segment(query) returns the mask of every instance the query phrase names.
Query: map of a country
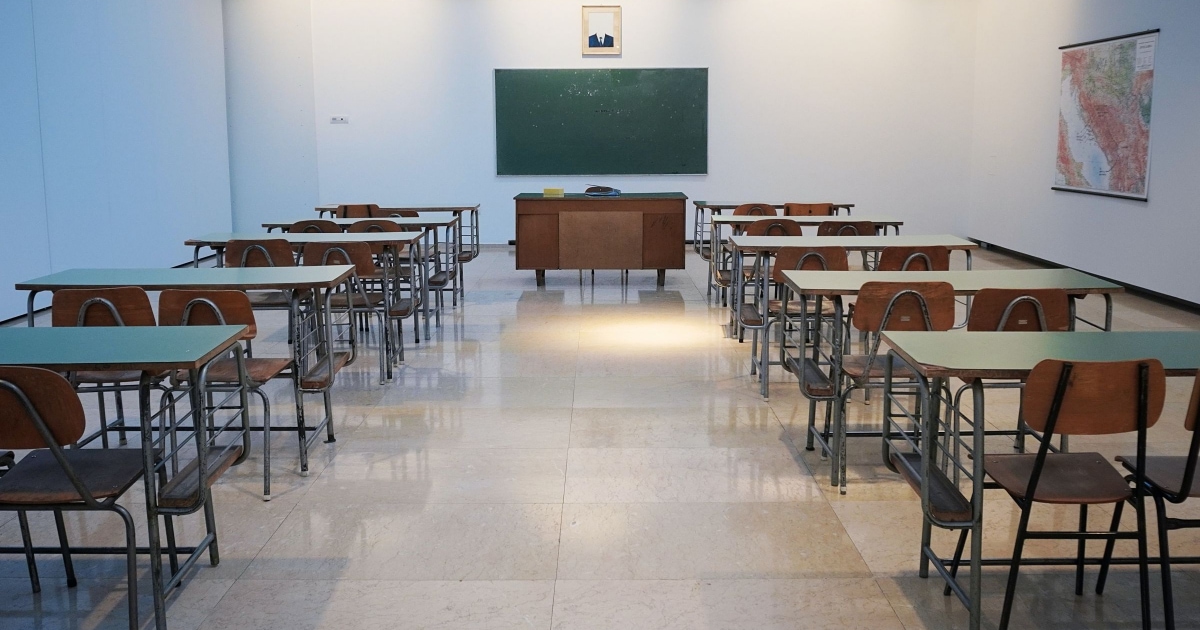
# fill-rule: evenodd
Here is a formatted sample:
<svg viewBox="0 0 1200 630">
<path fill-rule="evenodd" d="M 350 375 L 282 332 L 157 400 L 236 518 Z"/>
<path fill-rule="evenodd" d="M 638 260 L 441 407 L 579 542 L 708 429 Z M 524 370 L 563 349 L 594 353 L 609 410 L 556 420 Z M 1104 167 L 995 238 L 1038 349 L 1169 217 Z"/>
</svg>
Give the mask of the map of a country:
<svg viewBox="0 0 1200 630">
<path fill-rule="evenodd" d="M 1077 188 L 1145 196 L 1148 170 L 1151 94 L 1153 78 L 1152 50 L 1149 64 L 1139 56 L 1139 40 L 1127 39 L 1064 51 L 1062 58 L 1061 101 L 1059 124 L 1056 185 Z"/>
</svg>

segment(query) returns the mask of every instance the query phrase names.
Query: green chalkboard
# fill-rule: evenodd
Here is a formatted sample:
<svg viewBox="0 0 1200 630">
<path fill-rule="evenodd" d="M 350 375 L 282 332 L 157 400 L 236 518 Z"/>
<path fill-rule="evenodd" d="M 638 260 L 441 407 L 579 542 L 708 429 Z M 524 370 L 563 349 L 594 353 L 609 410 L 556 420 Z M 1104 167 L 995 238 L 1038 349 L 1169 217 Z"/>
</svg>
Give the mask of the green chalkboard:
<svg viewBox="0 0 1200 630">
<path fill-rule="evenodd" d="M 685 174 L 707 173 L 707 114 L 708 80 L 706 68 L 677 68 L 669 69 L 629 69 L 495 70 L 497 175 Z"/>
</svg>

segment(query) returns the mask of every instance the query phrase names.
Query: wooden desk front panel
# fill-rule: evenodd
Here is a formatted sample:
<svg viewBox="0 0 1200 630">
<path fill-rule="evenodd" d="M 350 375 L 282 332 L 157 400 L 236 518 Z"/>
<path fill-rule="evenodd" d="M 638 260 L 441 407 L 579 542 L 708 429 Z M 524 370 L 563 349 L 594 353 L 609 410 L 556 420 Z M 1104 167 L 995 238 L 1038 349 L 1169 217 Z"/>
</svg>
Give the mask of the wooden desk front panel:
<svg viewBox="0 0 1200 630">
<path fill-rule="evenodd" d="M 680 269 L 684 268 L 685 199 L 628 199 L 620 198 L 570 199 L 516 199 L 517 269 Z"/>
</svg>

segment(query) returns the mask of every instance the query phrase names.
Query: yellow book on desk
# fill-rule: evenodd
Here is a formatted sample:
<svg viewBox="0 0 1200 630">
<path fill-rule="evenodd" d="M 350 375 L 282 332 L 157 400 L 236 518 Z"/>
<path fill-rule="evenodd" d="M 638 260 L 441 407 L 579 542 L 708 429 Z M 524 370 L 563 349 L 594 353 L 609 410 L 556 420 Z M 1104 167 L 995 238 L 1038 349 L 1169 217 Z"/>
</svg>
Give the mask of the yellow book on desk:
<svg viewBox="0 0 1200 630">
<path fill-rule="evenodd" d="M 544 188 L 543 193 L 543 197 L 565 197 L 565 188 Z"/>
</svg>

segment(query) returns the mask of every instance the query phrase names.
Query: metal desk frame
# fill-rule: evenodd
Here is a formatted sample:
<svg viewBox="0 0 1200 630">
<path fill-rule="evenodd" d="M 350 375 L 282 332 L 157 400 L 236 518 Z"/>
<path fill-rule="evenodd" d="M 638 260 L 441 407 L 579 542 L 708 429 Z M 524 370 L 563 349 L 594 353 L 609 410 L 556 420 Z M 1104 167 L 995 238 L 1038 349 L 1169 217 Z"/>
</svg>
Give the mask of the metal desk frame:
<svg viewBox="0 0 1200 630">
<path fill-rule="evenodd" d="M 156 629 L 167 630 L 165 593 L 180 585 L 185 575 L 207 550 L 213 567 L 219 563 L 215 517 L 210 491 L 204 487 L 203 477 L 208 475 L 211 456 L 218 461 L 235 446 L 242 448 L 233 465 L 241 464 L 249 455 L 250 445 L 246 376 L 239 339 L 245 331 L 245 326 L 170 327 L 128 327 L 15 328 L 0 330 L 6 349 L 0 352 L 0 364 L 40 367 L 58 371 L 106 369 L 140 371 L 139 402 L 148 547 L 135 547 L 135 553 L 150 555 Z M 188 370 L 190 411 L 177 417 L 172 406 L 151 412 L 152 373 Z M 238 363 L 239 383 L 220 404 L 206 405 L 206 375 L 211 363 L 229 353 Z M 158 504 L 160 488 L 172 475 L 197 474 L 202 476 L 195 503 L 184 507 L 163 507 Z M 207 534 L 195 547 L 177 547 L 171 518 L 204 510 Z M 41 547 L 33 547 L 33 554 L 123 555 L 129 552 L 123 547 Z M 165 517 L 167 549 L 170 573 L 164 576 L 162 558 L 164 550 L 158 525 L 160 516 Z M 195 473 L 180 465 L 179 458 L 185 454 L 189 439 L 194 442 Z M 155 348 L 141 358 L 132 358 L 129 349 L 139 342 Z M 173 342 L 189 349 L 168 356 L 163 349 L 172 347 Z M 57 338 L 70 349 L 56 352 L 48 341 Z M 25 553 L 24 547 L 2 547 L 0 553 Z M 230 432 L 233 438 L 222 446 L 215 439 Z M 220 411 L 233 411 L 227 421 L 217 419 Z M 136 601 L 131 602 L 131 615 L 136 615 Z M 178 557 L 179 552 L 188 554 L 181 564 Z M 232 428 L 235 421 L 240 419 L 240 427 Z M 136 574 L 126 577 L 136 581 Z"/>
<path fill-rule="evenodd" d="M 1108 361 L 1156 358 L 1163 362 L 1167 376 L 1194 376 L 1200 367 L 1200 331 L 1104 332 L 1102 345 L 1095 344 L 1097 335 L 1071 332 L 903 332 L 883 333 L 891 348 L 885 366 L 883 459 L 892 469 L 889 454 L 899 441 L 920 454 L 920 492 L 923 516 L 919 576 L 928 578 L 931 561 L 950 589 L 969 610 L 971 630 L 981 628 L 982 567 L 1012 564 L 1010 559 L 983 559 L 982 550 L 985 477 L 983 457 L 971 457 L 966 461 L 955 453 L 984 453 L 986 432 L 974 428 L 985 426 L 983 379 L 1022 379 L 1043 359 Z M 930 479 L 939 472 L 964 476 L 970 485 L 969 496 L 972 518 L 963 522 L 944 522 L 933 515 Z M 949 564 L 931 548 L 932 526 L 971 533 L 969 585 L 965 590 L 944 565 Z M 966 343 L 983 347 L 988 339 L 1004 341 L 1004 356 L 967 349 L 964 353 L 980 358 L 967 364 L 932 365 L 920 362 L 921 358 L 933 359 L 905 350 L 910 341 L 924 339 L 949 348 Z M 969 419 L 969 442 L 944 421 L 941 410 L 949 378 L 972 378 L 973 410 Z M 906 367 L 917 376 L 917 410 L 907 410 L 899 398 L 914 395 L 910 389 L 898 395 L 892 392 L 892 374 L 897 367 Z M 1022 559 L 1023 564 L 1076 565 L 1076 558 Z M 920 435 L 907 431 L 892 419 L 905 419 L 920 427 Z M 1171 558 L 1172 563 L 1198 563 L 1200 558 Z M 1113 558 L 1113 564 L 1128 564 L 1132 559 Z M 1098 564 L 1100 559 L 1087 559 L 1084 564 Z M 1149 558 L 1152 564 L 1162 561 L 1158 558 Z"/>
</svg>

